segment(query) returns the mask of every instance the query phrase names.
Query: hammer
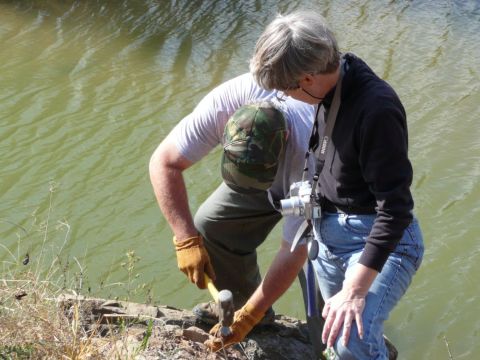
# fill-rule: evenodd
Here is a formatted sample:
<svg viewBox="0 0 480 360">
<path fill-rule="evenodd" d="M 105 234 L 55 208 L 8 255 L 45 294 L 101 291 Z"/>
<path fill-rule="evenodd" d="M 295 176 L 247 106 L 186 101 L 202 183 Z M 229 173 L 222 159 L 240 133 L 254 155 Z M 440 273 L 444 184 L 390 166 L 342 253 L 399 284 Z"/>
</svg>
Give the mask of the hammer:
<svg viewBox="0 0 480 360">
<path fill-rule="evenodd" d="M 218 308 L 219 319 L 220 325 L 221 323 L 220 333 L 222 337 L 226 337 L 231 334 L 230 327 L 233 322 L 234 311 L 233 298 L 232 292 L 228 290 L 221 290 L 219 293 L 218 291 L 210 278 L 205 273 L 205 280 L 207 287 L 216 303 Z"/>
</svg>

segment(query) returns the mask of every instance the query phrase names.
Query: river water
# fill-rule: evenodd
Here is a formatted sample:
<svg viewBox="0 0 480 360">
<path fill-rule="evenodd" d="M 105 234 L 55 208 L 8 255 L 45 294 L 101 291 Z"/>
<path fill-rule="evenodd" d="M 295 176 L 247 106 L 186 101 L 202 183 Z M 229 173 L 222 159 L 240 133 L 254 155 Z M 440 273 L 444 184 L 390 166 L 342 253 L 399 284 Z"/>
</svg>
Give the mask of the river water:
<svg viewBox="0 0 480 360">
<path fill-rule="evenodd" d="M 480 155 L 480 46 L 480 3 L 474 0 L 402 1 L 359 0 L 355 1 L 199 1 L 177 0 L 112 1 L 88 0 L 12 1 L 0 0 L 0 257 L 2 275 L 8 277 L 29 267 L 37 273 L 55 265 L 47 276 L 60 287 L 67 286 L 97 296 L 126 298 L 188 308 L 209 298 L 207 293 L 190 285 L 176 267 L 170 232 L 155 202 L 147 171 L 150 154 L 175 124 L 215 85 L 247 71 L 254 43 L 266 24 L 279 12 L 315 8 L 325 16 L 336 33 L 342 50 L 355 52 L 396 89 L 407 110 L 410 135 L 410 154 L 415 172 L 413 187 L 417 214 L 422 224 L 426 245 L 425 260 L 413 284 L 386 324 L 386 332 L 399 349 L 401 359 L 480 359 L 480 205 L 479 201 Z M 192 212 L 220 182 L 218 149 L 185 173 Z M 276 304 L 276 311 L 304 318 L 299 287 L 296 283 Z M 279 246 L 280 232 L 277 228 L 258 252 L 264 272 Z M 31 263 L 21 265 L 27 252 Z"/>
</svg>

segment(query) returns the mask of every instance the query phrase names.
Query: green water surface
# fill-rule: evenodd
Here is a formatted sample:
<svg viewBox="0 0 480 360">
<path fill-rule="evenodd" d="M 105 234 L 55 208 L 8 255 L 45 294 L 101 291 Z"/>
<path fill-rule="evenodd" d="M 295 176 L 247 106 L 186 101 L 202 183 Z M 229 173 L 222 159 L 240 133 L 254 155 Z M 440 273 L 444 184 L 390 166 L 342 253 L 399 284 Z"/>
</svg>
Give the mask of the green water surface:
<svg viewBox="0 0 480 360">
<path fill-rule="evenodd" d="M 170 231 L 155 202 L 148 175 L 148 161 L 153 150 L 179 120 L 190 112 L 200 99 L 217 84 L 245 72 L 257 37 L 277 13 L 298 9 L 316 9 L 324 15 L 336 33 L 342 50 L 355 52 L 396 89 L 408 111 L 410 154 L 415 173 L 412 189 L 416 203 L 415 211 L 421 222 L 426 244 L 424 263 L 409 290 L 386 323 L 386 333 L 398 347 L 401 359 L 449 359 L 449 349 L 454 359 L 480 359 L 480 201 L 480 91 L 479 59 L 480 3 L 474 0 L 384 1 L 377 0 L 339 1 L 169 1 L 165 0 L 123 1 L 94 0 L 0 1 L 0 268 L 4 278 L 25 266 L 46 268 L 53 261 L 63 269 L 55 274 L 59 286 L 67 285 L 87 294 L 153 302 L 188 308 L 210 296 L 192 286 L 177 268 Z M 220 184 L 218 149 L 185 173 L 192 211 Z M 276 304 L 277 312 L 304 318 L 299 286 L 295 284 Z M 260 266 L 264 272 L 280 244 L 279 226 L 259 250 Z M 27 252 L 31 263 L 20 265 Z"/>
</svg>

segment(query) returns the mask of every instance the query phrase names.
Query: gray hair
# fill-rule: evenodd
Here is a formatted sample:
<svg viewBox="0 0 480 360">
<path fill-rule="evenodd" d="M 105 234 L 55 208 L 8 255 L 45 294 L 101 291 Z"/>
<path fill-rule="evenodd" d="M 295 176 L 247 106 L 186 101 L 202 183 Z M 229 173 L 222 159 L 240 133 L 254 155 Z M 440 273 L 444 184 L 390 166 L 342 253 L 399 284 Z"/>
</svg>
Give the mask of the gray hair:
<svg viewBox="0 0 480 360">
<path fill-rule="evenodd" d="M 298 88 L 298 82 L 302 75 L 307 74 L 333 73 L 339 67 L 340 57 L 337 42 L 322 16 L 313 12 L 306 12 L 302 11 L 285 15 L 279 15 L 269 24 L 256 43 L 254 54 L 250 61 L 250 71 L 259 85 L 266 89 L 288 90 Z"/>
</svg>

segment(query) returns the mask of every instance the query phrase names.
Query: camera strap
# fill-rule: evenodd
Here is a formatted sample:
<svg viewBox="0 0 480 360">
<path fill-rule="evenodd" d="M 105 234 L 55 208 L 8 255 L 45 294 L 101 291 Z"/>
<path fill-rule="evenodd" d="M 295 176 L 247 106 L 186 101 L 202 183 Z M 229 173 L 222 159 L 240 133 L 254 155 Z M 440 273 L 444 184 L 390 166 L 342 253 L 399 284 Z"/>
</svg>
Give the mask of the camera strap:
<svg viewBox="0 0 480 360">
<path fill-rule="evenodd" d="M 312 133 L 309 142 L 309 149 L 306 156 L 307 160 L 310 153 L 315 152 L 318 147 L 320 146 L 315 166 L 315 172 L 312 183 L 312 191 L 311 196 L 313 196 L 312 200 L 314 200 L 316 196 L 316 189 L 319 179 L 319 177 L 324 167 L 325 163 L 326 155 L 337 117 L 341 101 L 341 92 L 344 68 L 344 62 L 342 61 L 340 68 L 340 72 L 339 79 L 336 86 L 332 103 L 328 112 L 325 127 L 321 141 L 319 143 L 319 136 L 318 132 L 319 122 L 318 116 L 321 108 L 325 110 L 324 104 L 319 105 L 316 112 L 314 124 L 312 129 Z"/>
<path fill-rule="evenodd" d="M 305 155 L 305 162 L 303 178 L 302 180 L 305 181 L 305 175 L 308 170 L 308 159 L 311 153 L 314 153 L 320 144 L 321 144 L 315 167 L 315 173 L 313 177 L 311 194 L 310 196 L 312 203 L 316 202 L 316 189 L 320 175 L 325 164 L 326 154 L 338 113 L 341 101 L 341 92 L 344 69 L 344 61 L 343 58 L 340 67 L 340 72 L 339 79 L 336 86 L 332 103 L 328 112 L 325 128 L 321 142 L 319 141 L 318 124 L 319 120 L 318 116 L 321 109 L 325 109 L 323 104 L 319 104 L 316 111 L 315 118 L 309 142 L 309 147 Z M 297 232 L 292 243 L 291 249 L 292 253 L 300 240 L 305 237 L 311 232 L 312 228 L 311 220 L 309 219 L 303 222 Z"/>
<path fill-rule="evenodd" d="M 309 148 L 305 156 L 305 163 L 303 181 L 308 169 L 308 160 L 310 153 L 314 153 L 320 146 L 315 166 L 315 173 L 313 177 L 310 198 L 311 204 L 316 203 L 316 190 L 320 176 L 325 164 L 326 154 L 331 138 L 341 102 L 341 91 L 344 68 L 344 59 L 340 65 L 340 73 L 334 94 L 333 100 L 327 115 L 326 123 L 321 142 L 319 142 L 319 135 L 318 131 L 319 125 L 319 121 L 318 116 L 321 109 L 325 112 L 325 108 L 323 104 L 318 105 L 309 142 Z M 319 245 L 316 239 L 313 238 L 312 233 L 313 226 L 312 219 L 306 219 L 301 225 L 296 234 L 291 247 L 292 253 L 302 238 L 307 238 L 307 244 L 308 258 L 305 271 L 306 277 L 307 317 L 319 316 L 319 309 L 317 306 L 317 289 L 312 261 L 317 258 L 319 250 Z"/>
</svg>

